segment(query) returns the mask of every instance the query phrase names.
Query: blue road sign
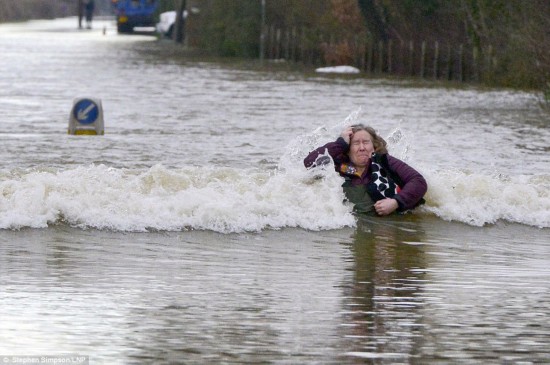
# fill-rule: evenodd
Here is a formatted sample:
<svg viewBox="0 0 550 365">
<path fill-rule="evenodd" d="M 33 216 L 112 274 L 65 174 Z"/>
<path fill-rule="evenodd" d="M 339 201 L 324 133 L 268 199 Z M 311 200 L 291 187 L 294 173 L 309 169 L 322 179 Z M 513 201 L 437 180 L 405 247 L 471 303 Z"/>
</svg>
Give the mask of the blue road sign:
<svg viewBox="0 0 550 365">
<path fill-rule="evenodd" d="M 97 104 L 93 101 L 89 99 L 82 99 L 75 104 L 73 108 L 73 116 L 79 123 L 84 124 L 89 124 L 93 123 L 97 120 L 99 113 L 99 108 Z"/>
</svg>

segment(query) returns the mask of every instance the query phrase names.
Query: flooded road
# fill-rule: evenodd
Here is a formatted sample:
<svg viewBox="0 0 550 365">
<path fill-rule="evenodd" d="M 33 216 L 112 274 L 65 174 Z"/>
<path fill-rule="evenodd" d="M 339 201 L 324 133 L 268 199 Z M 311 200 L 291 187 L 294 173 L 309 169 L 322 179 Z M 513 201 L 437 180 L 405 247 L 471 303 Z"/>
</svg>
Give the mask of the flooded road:
<svg viewBox="0 0 550 365">
<path fill-rule="evenodd" d="M 45 356 L 73 354 L 89 356 L 91 364 L 248 363 L 301 364 L 511 364 L 544 363 L 548 358 L 550 299 L 550 193 L 550 123 L 534 93 L 423 85 L 410 81 L 386 81 L 346 75 L 303 74 L 290 71 L 266 72 L 257 67 L 169 55 L 172 44 L 149 36 L 120 36 L 110 21 L 96 22 L 92 31 L 77 31 L 75 18 L 0 25 L 0 271 L 0 356 Z M 410 215 L 381 219 L 357 219 L 342 201 L 340 177 L 329 171 L 315 178 L 303 168 L 302 159 L 313 148 L 336 138 L 344 125 L 359 121 L 373 125 L 389 142 L 391 153 L 419 169 L 428 180 L 427 204 Z M 68 136 L 67 125 L 74 97 L 100 97 L 105 111 L 105 136 Z"/>
</svg>

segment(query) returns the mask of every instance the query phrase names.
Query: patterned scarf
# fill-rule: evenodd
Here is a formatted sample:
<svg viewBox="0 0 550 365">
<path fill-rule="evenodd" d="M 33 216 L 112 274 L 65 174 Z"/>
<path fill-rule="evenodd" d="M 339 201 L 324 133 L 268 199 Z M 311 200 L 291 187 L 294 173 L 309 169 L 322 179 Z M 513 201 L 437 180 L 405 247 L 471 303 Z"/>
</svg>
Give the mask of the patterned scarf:
<svg viewBox="0 0 550 365">
<path fill-rule="evenodd" d="M 381 154 L 373 153 L 371 157 L 371 167 L 370 165 L 371 176 L 369 184 L 367 185 L 367 189 L 373 200 L 376 201 L 386 198 L 391 198 L 397 194 L 398 194 L 401 189 L 393 180 L 390 176 L 389 170 L 389 165 L 386 154 Z"/>
</svg>

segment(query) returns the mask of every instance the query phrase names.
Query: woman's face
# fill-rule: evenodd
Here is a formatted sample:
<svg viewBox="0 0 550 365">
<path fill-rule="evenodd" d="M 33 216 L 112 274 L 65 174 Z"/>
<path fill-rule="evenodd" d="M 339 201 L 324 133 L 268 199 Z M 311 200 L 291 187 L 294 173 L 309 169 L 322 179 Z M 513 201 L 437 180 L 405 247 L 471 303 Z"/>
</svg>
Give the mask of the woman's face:
<svg viewBox="0 0 550 365">
<path fill-rule="evenodd" d="M 350 140 L 350 145 L 349 156 L 351 161 L 355 166 L 360 167 L 367 167 L 371 156 L 374 151 L 374 147 L 371 135 L 367 131 L 363 130 L 359 130 L 353 134 Z"/>
</svg>

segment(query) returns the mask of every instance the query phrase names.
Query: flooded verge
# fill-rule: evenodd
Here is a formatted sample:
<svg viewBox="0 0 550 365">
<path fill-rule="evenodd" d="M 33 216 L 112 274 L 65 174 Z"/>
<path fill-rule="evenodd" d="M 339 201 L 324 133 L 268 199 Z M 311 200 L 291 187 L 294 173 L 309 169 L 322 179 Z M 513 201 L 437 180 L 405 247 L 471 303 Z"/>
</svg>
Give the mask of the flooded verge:
<svg viewBox="0 0 550 365">
<path fill-rule="evenodd" d="M 425 88 L 411 82 L 244 69 L 205 59 L 173 59 L 158 56 L 165 45 L 152 36 L 118 36 L 109 21 L 90 31 L 75 29 L 75 18 L 0 25 L 0 143 L 0 312 L 0 354 L 8 356 L 80 354 L 95 364 L 243 363 L 310 364 L 400 363 L 506 364 L 543 363 L 550 355 L 546 342 L 550 329 L 544 320 L 550 312 L 549 280 L 550 175 L 548 115 L 541 110 L 533 93 L 505 90 L 451 89 L 435 85 Z M 358 121 L 373 125 L 389 142 L 390 152 L 420 170 L 430 184 L 425 205 L 412 214 L 387 218 L 357 219 L 343 200 L 340 178 L 331 171 L 306 171 L 301 161 L 311 149 L 336 138 L 345 125 Z M 68 136 L 67 122 L 74 97 L 100 97 L 105 110 L 105 136 Z"/>
</svg>

